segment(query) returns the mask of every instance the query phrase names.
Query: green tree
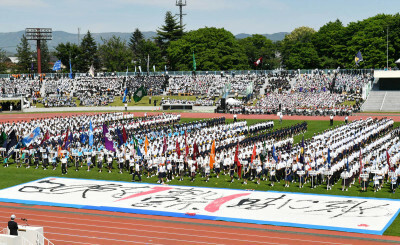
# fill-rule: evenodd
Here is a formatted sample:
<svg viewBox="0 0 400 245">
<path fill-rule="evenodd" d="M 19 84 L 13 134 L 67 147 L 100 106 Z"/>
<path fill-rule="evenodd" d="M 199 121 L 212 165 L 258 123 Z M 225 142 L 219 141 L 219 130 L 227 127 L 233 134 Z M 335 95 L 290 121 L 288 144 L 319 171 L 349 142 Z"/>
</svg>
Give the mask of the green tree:
<svg viewBox="0 0 400 245">
<path fill-rule="evenodd" d="M 142 67 L 142 71 L 146 71 L 147 67 L 147 60 L 149 57 L 149 70 L 152 71 L 153 64 L 154 65 L 155 65 L 157 70 L 163 69 L 164 62 L 162 60 L 161 51 L 159 47 L 153 41 L 149 40 L 143 40 L 142 38 L 138 44 L 138 49 L 136 54 L 135 57 L 136 64 L 141 66 Z"/>
<path fill-rule="evenodd" d="M 132 59 L 128 48 L 125 41 L 122 41 L 120 37 L 113 35 L 109 40 L 102 39 L 103 43 L 99 48 L 99 53 L 102 63 L 106 69 L 110 72 L 119 71 L 124 71 L 130 63 Z"/>
<path fill-rule="evenodd" d="M 137 28 L 136 28 L 134 32 L 133 32 L 131 36 L 128 44 L 134 56 L 137 55 L 139 48 L 139 44 L 143 39 L 144 41 L 144 36 L 142 32 Z"/>
<path fill-rule="evenodd" d="M 184 35 L 180 40 L 172 41 L 167 51 L 168 57 L 170 58 L 169 69 L 178 70 L 192 70 L 193 66 L 193 51 L 194 51 L 196 59 L 197 70 L 221 70 L 244 69 L 248 68 L 248 61 L 243 48 L 237 41 L 232 33 L 222 28 L 218 29 L 213 27 L 211 28 L 206 27 L 193 31 L 191 31 Z"/>
<path fill-rule="evenodd" d="M 71 65 L 73 72 L 77 72 L 78 71 L 78 67 L 80 60 L 80 50 L 78 46 L 78 45 L 68 42 L 66 43 L 60 43 L 55 49 L 55 55 L 62 63 L 66 68 L 65 68 L 64 72 L 68 72 L 70 71 L 69 64 L 70 58 L 71 60 Z"/>
<path fill-rule="evenodd" d="M 312 42 L 314 36 L 316 32 L 315 30 L 309 27 L 303 27 L 296 28 L 293 32 L 285 36 L 285 37 L 281 44 L 281 48 L 282 62 L 286 69 L 311 69 L 319 67 L 319 57 L 317 51 Z"/>
<path fill-rule="evenodd" d="M 258 64 L 258 69 L 271 69 L 275 68 L 276 64 L 275 59 L 277 58 L 275 54 L 276 54 L 276 47 L 272 41 L 261 35 L 256 34 L 249 37 L 242 39 L 238 41 L 243 48 L 247 57 L 248 63 L 250 70 L 255 68 L 254 62 L 261 57 L 263 58 L 263 62 L 259 65 Z"/>
<path fill-rule="evenodd" d="M 8 58 L 7 59 L 6 52 L 2 49 L 0 47 L 0 74 L 6 73 L 7 71 L 7 67 L 6 62 Z"/>
<path fill-rule="evenodd" d="M 182 37 L 184 33 L 183 28 L 178 21 L 176 17 L 174 17 L 170 11 L 167 11 L 165 17 L 165 24 L 160 27 L 157 31 L 156 43 L 159 45 L 161 49 L 162 55 L 164 57 L 168 60 L 170 58 L 166 57 L 167 53 L 167 49 L 169 46 L 170 42 L 178 40 Z"/>
<path fill-rule="evenodd" d="M 86 35 L 83 38 L 80 45 L 80 60 L 78 70 L 85 72 L 87 72 L 91 66 L 92 64 L 96 70 L 100 68 L 100 61 L 98 55 L 97 44 L 96 44 L 94 39 L 91 34 L 89 30 Z"/>
<path fill-rule="evenodd" d="M 343 67 L 345 65 L 340 62 L 343 62 L 342 57 L 343 48 L 347 47 L 346 46 L 344 36 L 344 32 L 345 28 L 340 20 L 336 20 L 335 22 L 329 22 L 320 28 L 318 32 L 314 34 L 313 43 L 318 52 L 320 59 L 320 63 L 319 68 L 335 68 L 339 66 Z"/>
<path fill-rule="evenodd" d="M 25 35 L 23 35 L 20 42 L 17 47 L 17 56 L 19 60 L 18 67 L 18 72 L 25 73 L 29 73 L 31 68 L 31 65 L 33 61 L 33 54 L 31 50 L 30 46 L 27 39 L 26 39 Z"/>
</svg>

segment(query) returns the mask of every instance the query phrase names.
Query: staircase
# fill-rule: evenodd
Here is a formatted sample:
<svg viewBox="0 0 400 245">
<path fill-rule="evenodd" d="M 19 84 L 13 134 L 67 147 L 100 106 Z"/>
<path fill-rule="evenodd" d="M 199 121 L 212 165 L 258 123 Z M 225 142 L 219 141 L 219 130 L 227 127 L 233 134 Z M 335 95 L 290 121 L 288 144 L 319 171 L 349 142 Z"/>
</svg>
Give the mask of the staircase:
<svg viewBox="0 0 400 245">
<path fill-rule="evenodd" d="M 268 77 L 265 81 L 265 82 L 262 86 L 260 90 L 260 95 L 264 95 L 265 94 L 265 90 L 269 83 L 269 79 Z"/>
<path fill-rule="evenodd" d="M 389 112 L 394 111 L 400 111 L 400 91 L 379 91 L 371 90 L 369 95 L 366 101 L 362 106 L 361 110 L 364 111 L 376 112 L 379 111 Z"/>
</svg>

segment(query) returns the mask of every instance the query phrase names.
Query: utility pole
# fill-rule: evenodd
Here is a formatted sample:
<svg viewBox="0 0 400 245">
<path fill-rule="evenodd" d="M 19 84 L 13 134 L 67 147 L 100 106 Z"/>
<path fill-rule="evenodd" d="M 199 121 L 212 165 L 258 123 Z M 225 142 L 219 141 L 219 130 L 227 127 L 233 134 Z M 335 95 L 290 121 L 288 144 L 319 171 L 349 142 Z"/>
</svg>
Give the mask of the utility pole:
<svg viewBox="0 0 400 245">
<path fill-rule="evenodd" d="M 78 26 L 78 46 L 80 43 L 80 28 Z"/>
<path fill-rule="evenodd" d="M 178 6 L 180 11 L 180 13 L 176 15 L 179 15 L 180 19 L 180 26 L 183 27 L 183 16 L 187 14 L 183 14 L 183 7 L 187 5 L 186 0 L 176 0 L 176 6 Z"/>
</svg>

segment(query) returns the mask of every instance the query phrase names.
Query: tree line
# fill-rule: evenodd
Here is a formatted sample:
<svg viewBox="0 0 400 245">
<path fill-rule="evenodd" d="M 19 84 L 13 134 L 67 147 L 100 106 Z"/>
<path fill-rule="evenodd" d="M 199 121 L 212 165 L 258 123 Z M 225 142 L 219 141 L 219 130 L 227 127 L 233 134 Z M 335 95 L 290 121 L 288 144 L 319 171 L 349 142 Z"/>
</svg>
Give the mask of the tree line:
<svg viewBox="0 0 400 245">
<path fill-rule="evenodd" d="M 60 43 L 52 54 L 48 50 L 46 42 L 42 44 L 42 68 L 44 72 L 49 72 L 52 68 L 48 66 L 51 54 L 61 61 L 66 67 L 64 71 L 68 73 L 70 61 L 73 72 L 87 72 L 92 64 L 97 71 L 119 72 L 128 70 L 133 71 L 139 67 L 145 72 L 148 66 L 151 72 L 154 65 L 158 71 L 163 70 L 188 71 L 193 70 L 193 55 L 196 61 L 196 70 L 237 70 L 256 69 L 269 70 L 278 68 L 293 69 L 331 69 L 339 67 L 347 69 L 357 68 L 382 68 L 386 66 L 386 57 L 388 49 L 389 66 L 394 68 L 396 59 L 400 58 L 400 14 L 391 15 L 381 14 L 359 21 L 350 23 L 346 26 L 339 20 L 328 22 L 317 31 L 309 27 L 299 27 L 294 30 L 281 41 L 274 42 L 261 35 L 256 34 L 243 39 L 236 39 L 232 33 L 222 28 L 207 27 L 196 30 L 186 32 L 171 12 L 166 12 L 164 23 L 158 30 L 156 37 L 152 39 L 145 39 L 140 29 L 135 29 L 128 42 L 114 36 L 108 39 L 102 39 L 102 43 L 96 43 L 89 30 L 80 43 Z M 36 70 L 35 53 L 31 51 L 29 44 L 23 35 L 16 52 L 20 62 L 17 67 L 18 72 L 25 72 L 30 70 L 33 66 Z M 360 63 L 359 67 L 355 66 L 354 57 L 359 50 L 362 54 L 364 61 Z M 0 51 L 0 72 L 5 71 L 4 58 L 4 52 Z M 254 63 L 259 57 L 263 59 L 258 66 Z"/>
</svg>

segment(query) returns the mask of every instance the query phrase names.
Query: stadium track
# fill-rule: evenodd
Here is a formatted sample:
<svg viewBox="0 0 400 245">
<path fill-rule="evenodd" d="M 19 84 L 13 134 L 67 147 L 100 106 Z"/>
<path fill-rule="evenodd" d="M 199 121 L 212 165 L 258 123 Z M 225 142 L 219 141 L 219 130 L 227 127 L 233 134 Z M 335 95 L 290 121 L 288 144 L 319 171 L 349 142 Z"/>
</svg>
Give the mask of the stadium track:
<svg viewBox="0 0 400 245">
<path fill-rule="evenodd" d="M 55 244 L 60 245 L 86 244 L 90 245 L 101 244 L 117 244 L 121 245 L 130 244 L 231 244 L 269 244 L 273 245 L 280 244 L 294 245 L 299 244 L 323 244 L 328 245 L 351 244 L 375 245 L 384 244 L 400 244 L 400 237 L 395 237 L 360 234 L 318 230 L 312 230 L 296 228 L 224 222 L 220 221 L 213 221 L 145 215 L 74 209 L 70 208 L 28 205 L 9 203 L 0 203 L 0 222 L 5 225 L 11 214 L 15 214 L 20 225 L 24 223 L 19 218 L 27 218 L 30 226 L 44 226 L 45 236 Z"/>
<path fill-rule="evenodd" d="M 128 244 L 269 244 L 273 245 L 280 244 L 292 245 L 305 243 L 330 245 L 349 244 L 377 245 L 382 244 L 400 244 L 400 237 L 382 236 L 319 230 L 238 223 L 157 216 L 98 211 L 67 208 L 7 203 L 0 203 L 0 223 L 5 225 L 12 213 L 18 217 L 19 225 L 23 224 L 19 218 L 28 218 L 30 226 L 44 226 L 45 236 L 55 244 L 81 245 L 111 244 L 123 245 Z M 37 118 L 44 118 L 85 114 L 96 114 L 86 112 L 62 113 L 23 114 L 9 113 L 0 114 L 0 122 L 10 122 L 25 121 Z M 180 113 L 182 118 L 208 118 L 224 116 L 228 118 L 233 118 L 233 114 L 197 113 Z M 330 120 L 328 117 L 292 116 L 284 116 L 284 120 Z M 237 119 L 279 119 L 274 115 L 239 115 Z M 349 116 L 349 120 L 355 120 L 370 117 L 384 118 L 388 116 L 381 114 L 361 114 L 353 116 Z M 400 121 L 400 115 L 389 115 L 396 121 Z M 143 116 L 145 112 L 134 112 L 135 116 Z M 147 112 L 148 116 L 161 113 L 159 112 Z M 344 120 L 344 117 L 335 116 L 335 120 Z"/>
<path fill-rule="evenodd" d="M 10 122 L 27 121 L 31 119 L 46 118 L 58 117 L 63 116 L 69 116 L 87 114 L 99 114 L 103 112 L 60 112 L 58 113 L 0 113 L 0 122 Z M 390 117 L 396 122 L 400 122 L 400 114 L 394 115 L 390 114 L 376 113 L 359 113 L 349 117 L 350 121 L 362 119 L 365 119 L 369 117 L 376 118 L 380 119 Z M 206 113 L 188 112 L 182 112 L 180 114 L 182 118 L 212 118 L 225 116 L 228 119 L 233 119 L 233 114 Z M 329 116 L 289 116 L 285 115 L 282 120 L 314 120 L 329 121 Z M 247 115 L 238 114 L 237 117 L 239 119 L 253 119 L 276 120 L 280 118 L 275 115 L 261 115 L 257 114 Z M 343 116 L 335 116 L 334 119 L 336 121 L 344 121 L 345 117 Z M 136 116 L 144 116 L 144 111 L 142 112 L 131 112 Z M 147 112 L 147 115 L 153 115 L 160 114 L 163 112 Z M 173 111 L 170 113 L 174 113 Z"/>
</svg>

